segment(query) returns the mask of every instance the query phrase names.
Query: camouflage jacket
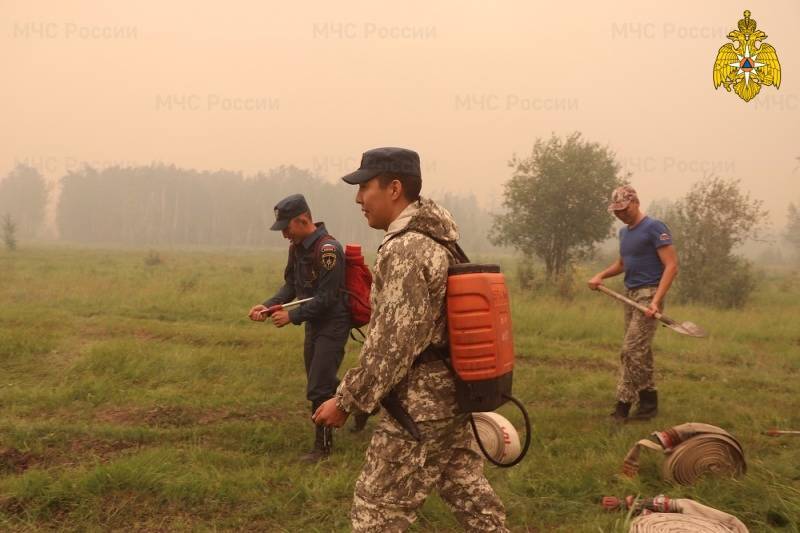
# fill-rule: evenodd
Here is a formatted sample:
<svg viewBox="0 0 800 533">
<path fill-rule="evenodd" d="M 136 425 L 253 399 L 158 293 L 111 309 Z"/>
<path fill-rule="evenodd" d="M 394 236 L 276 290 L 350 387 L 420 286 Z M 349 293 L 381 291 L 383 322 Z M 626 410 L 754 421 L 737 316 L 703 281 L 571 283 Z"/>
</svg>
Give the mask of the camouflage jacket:
<svg viewBox="0 0 800 533">
<path fill-rule="evenodd" d="M 418 230 L 446 242 L 458 241 L 458 231 L 454 221 L 446 210 L 431 200 L 423 199 L 408 206 L 391 225 L 377 255 L 371 295 L 372 311 L 368 334 L 356 366 L 347 371 L 337 391 L 337 406 L 346 411 L 371 412 L 391 389 L 395 388 L 403 405 L 415 421 L 439 420 L 453 416 L 457 412 L 454 377 L 443 362 L 435 361 L 413 366 L 414 359 L 429 345 L 442 346 L 447 343 L 446 296 L 448 267 L 457 261 L 446 248 Z"/>
</svg>

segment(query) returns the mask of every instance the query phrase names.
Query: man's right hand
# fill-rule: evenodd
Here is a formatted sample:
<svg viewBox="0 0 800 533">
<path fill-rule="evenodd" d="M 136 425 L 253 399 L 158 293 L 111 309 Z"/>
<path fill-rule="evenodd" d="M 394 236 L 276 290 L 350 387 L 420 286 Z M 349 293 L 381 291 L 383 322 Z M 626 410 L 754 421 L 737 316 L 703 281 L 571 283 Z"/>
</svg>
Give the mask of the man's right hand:
<svg viewBox="0 0 800 533">
<path fill-rule="evenodd" d="M 267 307 L 261 304 L 252 307 L 248 315 L 251 320 L 256 321 L 265 321 L 267 317 L 266 310 L 267 312 Z"/>
<path fill-rule="evenodd" d="M 598 287 L 602 284 L 603 278 L 598 274 L 591 278 L 588 282 L 588 287 L 593 290 L 597 290 Z"/>
</svg>

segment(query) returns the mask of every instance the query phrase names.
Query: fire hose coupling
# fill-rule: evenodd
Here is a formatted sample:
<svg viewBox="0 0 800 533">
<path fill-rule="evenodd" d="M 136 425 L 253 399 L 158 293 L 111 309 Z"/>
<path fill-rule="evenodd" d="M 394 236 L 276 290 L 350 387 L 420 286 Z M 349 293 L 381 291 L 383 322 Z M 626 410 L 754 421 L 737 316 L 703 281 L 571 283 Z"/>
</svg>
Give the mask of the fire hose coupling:
<svg viewBox="0 0 800 533">
<path fill-rule="evenodd" d="M 623 498 L 619 498 L 611 496 L 606 496 L 602 498 L 601 504 L 604 509 L 608 511 L 624 511 L 633 510 L 635 514 L 645 511 L 669 513 L 670 512 L 679 512 L 678 507 L 674 500 L 663 494 L 652 498 L 638 498 L 632 495 Z"/>
<path fill-rule="evenodd" d="M 668 430 L 654 432 L 653 435 L 660 443 L 664 449 L 665 453 L 672 452 L 673 448 L 683 441 L 681 435 L 673 428 L 666 429 Z"/>
</svg>

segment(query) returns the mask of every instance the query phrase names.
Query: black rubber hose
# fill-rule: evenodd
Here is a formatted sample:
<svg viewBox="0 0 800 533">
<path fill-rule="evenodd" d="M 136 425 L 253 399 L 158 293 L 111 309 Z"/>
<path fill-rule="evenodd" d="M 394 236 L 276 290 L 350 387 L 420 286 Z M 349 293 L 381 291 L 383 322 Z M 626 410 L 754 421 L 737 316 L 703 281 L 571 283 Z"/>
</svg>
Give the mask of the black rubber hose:
<svg viewBox="0 0 800 533">
<path fill-rule="evenodd" d="M 528 414 L 522 403 L 515 398 L 509 395 L 503 395 L 503 397 L 515 404 L 522 413 L 524 418 L 526 431 L 525 441 L 522 449 L 518 457 L 509 463 L 501 463 L 490 456 L 481 441 L 473 416 L 470 414 L 470 422 L 477 442 L 481 451 L 489 462 L 499 467 L 505 468 L 509 468 L 518 464 L 525 456 L 529 448 L 531 437 L 531 426 Z"/>
</svg>

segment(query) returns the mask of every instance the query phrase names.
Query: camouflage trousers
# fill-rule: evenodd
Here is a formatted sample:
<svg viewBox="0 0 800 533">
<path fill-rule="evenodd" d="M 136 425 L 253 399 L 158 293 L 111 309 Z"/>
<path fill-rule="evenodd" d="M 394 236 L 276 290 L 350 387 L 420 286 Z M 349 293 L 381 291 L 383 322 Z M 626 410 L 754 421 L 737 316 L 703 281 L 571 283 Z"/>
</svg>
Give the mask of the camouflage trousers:
<svg viewBox="0 0 800 533">
<path fill-rule="evenodd" d="M 374 433 L 366 455 L 366 462 L 356 483 L 351 514 L 353 532 L 404 532 L 416 519 L 416 511 L 435 488 L 466 531 L 506 532 L 504 507 L 483 473 L 483 459 L 478 450 L 466 414 L 449 419 L 417 423 L 423 438 L 421 442 L 416 441 L 392 419 L 384 415 Z"/>
<path fill-rule="evenodd" d="M 622 402 L 635 403 L 638 398 L 639 391 L 650 389 L 655 389 L 654 378 L 654 365 L 652 347 L 652 342 L 659 324 L 658 320 L 649 318 L 642 312 L 627 305 L 624 307 L 625 335 L 620 356 L 620 369 L 617 387 L 617 399 Z M 643 287 L 626 291 L 627 297 L 645 306 L 649 306 L 656 292 L 656 287 Z"/>
</svg>

